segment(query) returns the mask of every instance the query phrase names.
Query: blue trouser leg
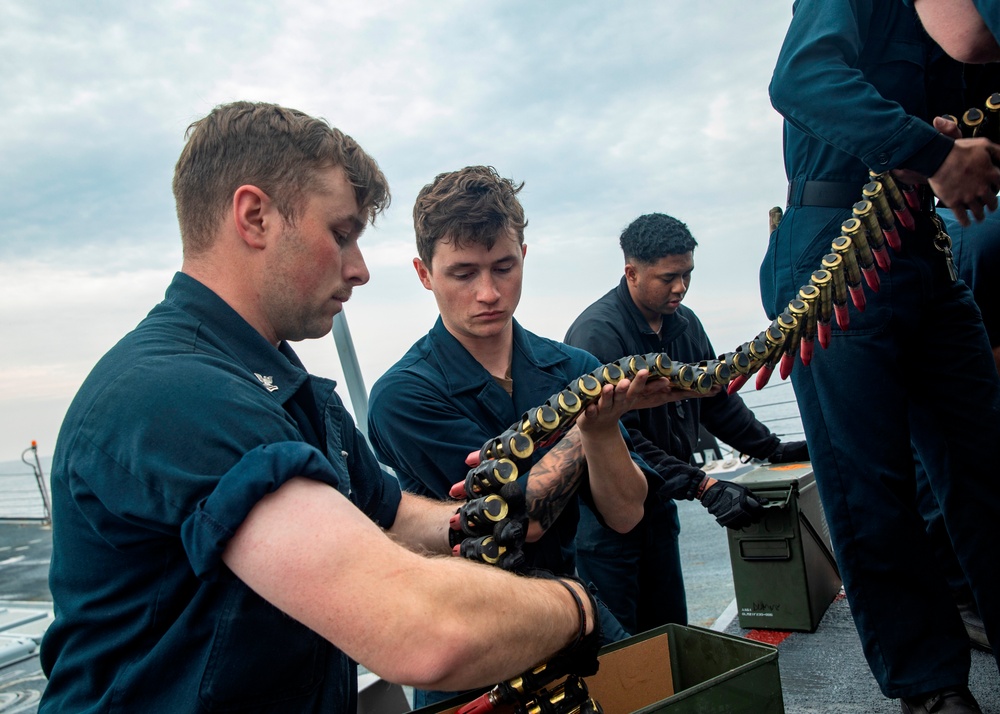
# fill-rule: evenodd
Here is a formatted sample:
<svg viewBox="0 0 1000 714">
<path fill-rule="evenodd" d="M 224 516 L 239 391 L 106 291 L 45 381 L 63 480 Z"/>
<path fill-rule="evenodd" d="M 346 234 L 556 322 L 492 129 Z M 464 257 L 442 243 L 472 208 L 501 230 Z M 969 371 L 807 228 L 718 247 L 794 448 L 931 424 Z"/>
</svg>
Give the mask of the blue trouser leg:
<svg viewBox="0 0 1000 714">
<path fill-rule="evenodd" d="M 953 250 L 960 276 L 971 288 L 975 299 L 981 310 L 985 327 L 992 347 L 1000 345 L 1000 281 L 996 280 L 1000 272 L 1000 211 L 988 212 L 984 221 L 963 228 L 948 209 L 940 212 L 945 221 L 947 231 L 953 240 Z"/>
<path fill-rule="evenodd" d="M 911 439 L 927 471 L 929 485 L 941 508 L 955 551 L 981 608 L 988 635 L 997 630 L 1000 576 L 993 553 L 992 524 L 1000 522 L 1000 481 L 967 446 L 970 433 L 989 445 L 1000 439 L 1000 387 L 978 311 L 965 284 L 948 282 L 943 260 L 926 237 L 911 236 L 876 295 L 867 290 L 868 308 L 863 314 L 851 307 L 851 326 L 845 333 L 836 329 L 829 350 L 818 350 L 809 368 L 797 363 L 792 376 L 814 468 L 850 605 L 870 668 L 887 697 L 910 696 L 938 688 L 966 684 L 969 665 L 968 640 L 943 578 L 928 567 L 933 555 L 917 508 Z M 762 298 L 771 315 L 781 310 L 818 265 L 845 214 L 835 210 L 790 208 L 771 242 L 761 273 Z"/>
<path fill-rule="evenodd" d="M 627 534 L 617 534 L 602 526 L 589 508 L 581 506 L 576 539 L 577 556 L 576 563 L 578 575 L 585 581 L 594 583 L 601 599 L 625 629 L 630 632 L 637 633 L 638 573 L 638 563 L 640 551 L 640 543 L 637 531 L 641 524 Z"/>
<path fill-rule="evenodd" d="M 630 635 L 616 617 L 604 603 L 598 597 L 597 602 L 598 611 L 597 613 L 601 627 L 601 635 L 602 645 L 610 644 L 625 639 Z"/>
<path fill-rule="evenodd" d="M 679 544 L 680 527 L 676 504 L 671 500 L 665 501 L 659 499 L 647 501 L 646 508 L 648 512 L 643 521 L 641 533 L 643 544 L 639 567 L 639 596 L 637 612 L 638 626 L 636 631 L 641 632 L 669 623 L 687 625 L 688 621 L 685 589 L 682 571 Z"/>
<path fill-rule="evenodd" d="M 577 534 L 577 569 L 581 577 L 597 586 L 599 596 L 627 631 L 635 634 L 669 622 L 683 624 L 687 623 L 686 604 L 678 544 L 679 524 L 675 505 L 672 501 L 655 503 L 647 501 L 645 514 L 640 524 L 627 534 L 620 534 L 602 526 L 589 508 L 581 507 L 581 516 Z"/>
<path fill-rule="evenodd" d="M 968 597 L 968 586 L 946 528 L 943 514 L 933 494 L 927 474 L 915 453 L 915 458 L 917 507 L 925 523 L 925 529 L 930 540 L 936 565 L 946 580 L 954 598 L 963 599 Z"/>
</svg>

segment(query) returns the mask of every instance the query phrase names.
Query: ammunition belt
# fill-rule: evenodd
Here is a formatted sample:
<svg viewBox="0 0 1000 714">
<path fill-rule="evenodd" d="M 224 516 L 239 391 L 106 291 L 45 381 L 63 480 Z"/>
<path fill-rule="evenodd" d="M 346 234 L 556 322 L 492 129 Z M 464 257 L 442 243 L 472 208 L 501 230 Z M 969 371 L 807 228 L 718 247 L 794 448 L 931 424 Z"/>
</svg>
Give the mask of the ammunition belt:
<svg viewBox="0 0 1000 714">
<path fill-rule="evenodd" d="M 675 361 L 665 352 L 625 356 L 579 377 L 541 404 L 529 410 L 501 434 L 485 442 L 480 449 L 480 465 L 472 469 L 472 493 L 481 496 L 495 491 L 528 467 L 533 453 L 556 442 L 590 405 L 598 400 L 604 386 L 635 377 L 644 368 L 652 378 L 667 378 L 675 386 L 705 395 L 719 384 L 733 394 L 756 373 L 756 388 L 763 388 L 777 366 L 783 379 L 789 375 L 797 353 L 805 365 L 811 360 L 816 337 L 824 348 L 828 345 L 833 318 L 843 331 L 849 327 L 848 298 L 861 311 L 865 305 L 865 296 L 861 283 L 863 277 L 873 291 L 879 290 L 877 267 L 887 272 L 892 264 L 887 246 L 898 252 L 902 247 L 900 228 L 913 232 L 918 226 L 913 214 L 921 210 L 917 191 L 898 185 L 888 173 L 871 175 L 872 180 L 863 187 L 861 199 L 852 208 L 853 217 L 843 222 L 840 235 L 831 242 L 831 249 L 810 279 L 770 325 L 751 340 L 713 360 L 690 363 Z M 951 243 L 932 207 L 928 205 L 943 251 Z"/>
</svg>

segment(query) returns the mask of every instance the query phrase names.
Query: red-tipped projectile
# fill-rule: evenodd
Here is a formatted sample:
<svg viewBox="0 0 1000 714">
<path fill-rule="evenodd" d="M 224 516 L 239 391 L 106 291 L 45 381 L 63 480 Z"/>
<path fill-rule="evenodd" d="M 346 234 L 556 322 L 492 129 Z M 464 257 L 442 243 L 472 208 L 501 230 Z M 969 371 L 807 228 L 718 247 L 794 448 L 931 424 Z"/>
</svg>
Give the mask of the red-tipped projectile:
<svg viewBox="0 0 1000 714">
<path fill-rule="evenodd" d="M 756 389 L 759 390 L 763 388 L 768 382 L 773 372 L 773 368 L 771 365 L 765 364 L 760 369 L 757 374 L 755 385 Z"/>
<path fill-rule="evenodd" d="M 846 303 L 844 304 L 834 304 L 834 312 L 837 323 L 839 327 L 842 331 L 846 331 L 849 326 L 849 312 Z"/>
<path fill-rule="evenodd" d="M 817 336 L 821 346 L 825 349 L 829 346 L 832 330 L 831 322 L 819 322 L 817 325 Z"/>
<path fill-rule="evenodd" d="M 848 290 L 853 303 L 858 310 L 864 312 L 866 305 L 866 300 L 863 288 L 862 288 L 860 284 L 856 286 L 848 286 Z"/>
</svg>

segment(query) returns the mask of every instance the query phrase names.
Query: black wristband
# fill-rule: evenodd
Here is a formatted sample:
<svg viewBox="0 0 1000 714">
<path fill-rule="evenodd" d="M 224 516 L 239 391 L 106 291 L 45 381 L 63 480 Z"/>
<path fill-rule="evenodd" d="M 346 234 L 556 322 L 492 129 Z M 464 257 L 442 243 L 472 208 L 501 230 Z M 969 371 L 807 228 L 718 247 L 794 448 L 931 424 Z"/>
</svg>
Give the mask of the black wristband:
<svg viewBox="0 0 1000 714">
<path fill-rule="evenodd" d="M 571 595 L 576 603 L 579 615 L 580 627 L 576 638 L 568 647 L 574 647 L 580 643 L 586 635 L 587 615 L 582 600 L 575 590 L 568 582 L 560 578 L 555 578 L 556 582 L 560 583 Z"/>
</svg>

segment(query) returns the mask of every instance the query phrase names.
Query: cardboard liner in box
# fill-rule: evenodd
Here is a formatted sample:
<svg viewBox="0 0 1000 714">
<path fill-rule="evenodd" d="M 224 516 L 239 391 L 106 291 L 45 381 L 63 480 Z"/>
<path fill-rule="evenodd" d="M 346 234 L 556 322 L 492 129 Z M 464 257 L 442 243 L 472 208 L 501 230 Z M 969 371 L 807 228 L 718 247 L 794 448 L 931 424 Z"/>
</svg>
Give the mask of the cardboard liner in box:
<svg viewBox="0 0 1000 714">
<path fill-rule="evenodd" d="M 704 629 L 670 624 L 605 647 L 600 653 L 600 672 L 585 680 L 591 695 L 601 706 L 606 714 L 648 714 L 665 711 L 675 714 L 703 714 L 722 712 L 737 714 L 778 714 L 784 711 L 777 660 L 778 654 L 775 647 Z M 452 714 L 472 696 L 416 710 L 422 714 Z M 510 714 L 511 708 L 497 708 L 498 714 Z"/>
</svg>

